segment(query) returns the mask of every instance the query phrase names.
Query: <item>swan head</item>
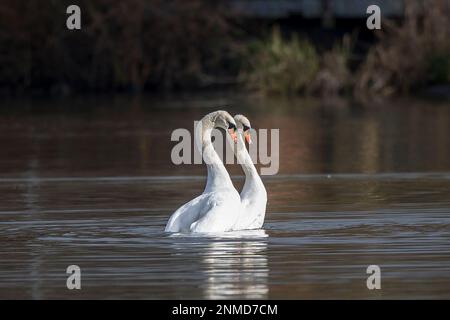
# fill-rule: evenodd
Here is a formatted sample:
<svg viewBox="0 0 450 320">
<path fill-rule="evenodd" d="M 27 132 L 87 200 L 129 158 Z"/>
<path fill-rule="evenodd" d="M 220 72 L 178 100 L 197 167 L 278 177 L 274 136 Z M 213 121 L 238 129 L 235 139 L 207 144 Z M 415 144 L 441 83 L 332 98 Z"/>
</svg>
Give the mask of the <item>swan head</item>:
<svg viewBox="0 0 450 320">
<path fill-rule="evenodd" d="M 236 123 L 238 129 L 241 129 L 243 132 L 244 137 L 248 144 L 251 144 L 251 138 L 250 134 L 251 126 L 249 119 L 243 115 L 239 114 L 234 116 L 234 119 Z"/>
<path fill-rule="evenodd" d="M 235 143 L 237 142 L 237 127 L 236 123 L 234 119 L 228 112 L 221 110 L 215 112 L 214 113 L 213 111 L 211 119 L 214 125 L 214 127 L 218 127 L 228 131 L 228 132 Z"/>
</svg>

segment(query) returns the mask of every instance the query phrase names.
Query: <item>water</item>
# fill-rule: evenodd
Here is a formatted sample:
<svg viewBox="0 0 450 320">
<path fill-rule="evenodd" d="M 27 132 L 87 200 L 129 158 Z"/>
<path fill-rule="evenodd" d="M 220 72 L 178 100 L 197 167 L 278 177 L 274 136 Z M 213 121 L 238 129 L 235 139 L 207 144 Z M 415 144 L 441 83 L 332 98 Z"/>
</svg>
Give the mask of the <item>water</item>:
<svg viewBox="0 0 450 320">
<path fill-rule="evenodd" d="M 121 97 L 48 101 L 4 101 L 0 110 L 0 195 L 0 299 L 32 298 L 138 298 L 142 299 L 165 298 L 240 298 L 339 299 L 450 298 L 450 108 L 442 103 L 415 101 L 399 101 L 364 109 L 343 103 L 330 105 L 312 100 L 270 100 L 206 97 L 171 100 Z M 206 169 L 200 165 L 172 165 L 169 152 L 176 143 L 169 140 L 173 128 L 185 127 L 192 131 L 192 122 L 223 103 L 233 103 L 229 111 L 246 113 L 256 128 L 280 128 L 280 170 L 278 175 L 264 177 L 269 199 L 264 229 L 213 235 L 165 234 L 163 230 L 169 216 L 179 206 L 202 192 Z M 66 267 L 75 264 L 82 269 L 82 290 L 66 289 Z M 366 268 L 373 264 L 381 266 L 382 290 L 368 290 Z M 237 166 L 228 166 L 237 188 L 244 182 Z"/>
</svg>

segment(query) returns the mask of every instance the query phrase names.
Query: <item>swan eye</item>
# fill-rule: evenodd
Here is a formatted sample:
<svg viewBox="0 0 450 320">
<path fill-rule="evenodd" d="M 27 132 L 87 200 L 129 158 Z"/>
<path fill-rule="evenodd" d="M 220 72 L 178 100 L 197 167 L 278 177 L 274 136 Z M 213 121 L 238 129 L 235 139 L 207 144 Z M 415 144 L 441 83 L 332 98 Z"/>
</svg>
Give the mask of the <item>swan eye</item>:
<svg viewBox="0 0 450 320">
<path fill-rule="evenodd" d="M 243 125 L 243 131 L 245 132 L 251 129 L 250 128 L 250 127 L 245 125 Z"/>
<path fill-rule="evenodd" d="M 233 131 L 236 131 L 236 126 L 230 122 L 228 122 L 228 129 L 233 129 Z"/>
</svg>

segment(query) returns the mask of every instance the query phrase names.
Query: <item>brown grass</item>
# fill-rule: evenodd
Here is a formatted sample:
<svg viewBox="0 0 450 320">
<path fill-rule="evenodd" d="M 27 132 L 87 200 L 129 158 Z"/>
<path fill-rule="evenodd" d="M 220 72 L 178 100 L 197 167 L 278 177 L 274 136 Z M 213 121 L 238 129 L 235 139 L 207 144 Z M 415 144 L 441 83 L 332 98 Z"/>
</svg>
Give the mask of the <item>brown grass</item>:
<svg viewBox="0 0 450 320">
<path fill-rule="evenodd" d="M 389 21 L 384 23 L 381 31 L 377 31 L 379 36 L 379 42 L 370 50 L 366 59 L 356 76 L 355 89 L 355 95 L 377 95 L 405 94 L 431 83 L 442 82 L 449 82 L 450 64 L 450 9 L 448 0 L 426 0 L 424 1 L 411 1 L 405 2 L 406 8 L 404 21 L 399 24 Z"/>
<path fill-rule="evenodd" d="M 16 88 L 49 87 L 63 83 L 84 89 L 151 88 L 168 89 L 204 86 L 227 77 L 227 71 L 233 71 L 234 48 L 232 36 L 233 30 L 221 7 L 221 1 L 216 2 L 204 0 L 131 0 L 127 1 L 105 0 L 92 1 L 88 0 L 76 1 L 82 10 L 82 31 L 69 31 L 66 27 L 66 7 L 74 2 L 63 0 L 3 0 L 0 4 L 0 72 L 0 87 L 10 86 Z"/>
</svg>

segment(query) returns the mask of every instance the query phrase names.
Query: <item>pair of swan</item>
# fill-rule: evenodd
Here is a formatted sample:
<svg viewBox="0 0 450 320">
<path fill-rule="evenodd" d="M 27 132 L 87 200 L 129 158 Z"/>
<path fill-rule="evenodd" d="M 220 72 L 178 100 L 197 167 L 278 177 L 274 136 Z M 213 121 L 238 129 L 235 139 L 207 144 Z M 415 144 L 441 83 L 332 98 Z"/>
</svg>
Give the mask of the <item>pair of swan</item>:
<svg viewBox="0 0 450 320">
<path fill-rule="evenodd" d="M 266 190 L 247 150 L 242 135 L 250 144 L 250 122 L 244 115 L 237 115 L 233 118 L 227 111 L 217 111 L 204 116 L 197 126 L 194 133 L 196 147 L 201 148 L 201 153 L 207 168 L 207 182 L 204 192 L 200 195 L 182 206 L 172 214 L 165 228 L 165 232 L 211 232 L 216 233 L 229 231 L 261 228 L 264 221 L 267 199 Z M 235 189 L 228 173 L 220 158 L 214 149 L 211 140 L 211 133 L 214 128 L 222 128 L 228 131 L 237 146 L 234 148 L 235 154 L 245 173 L 245 182 L 241 194 Z"/>
</svg>

